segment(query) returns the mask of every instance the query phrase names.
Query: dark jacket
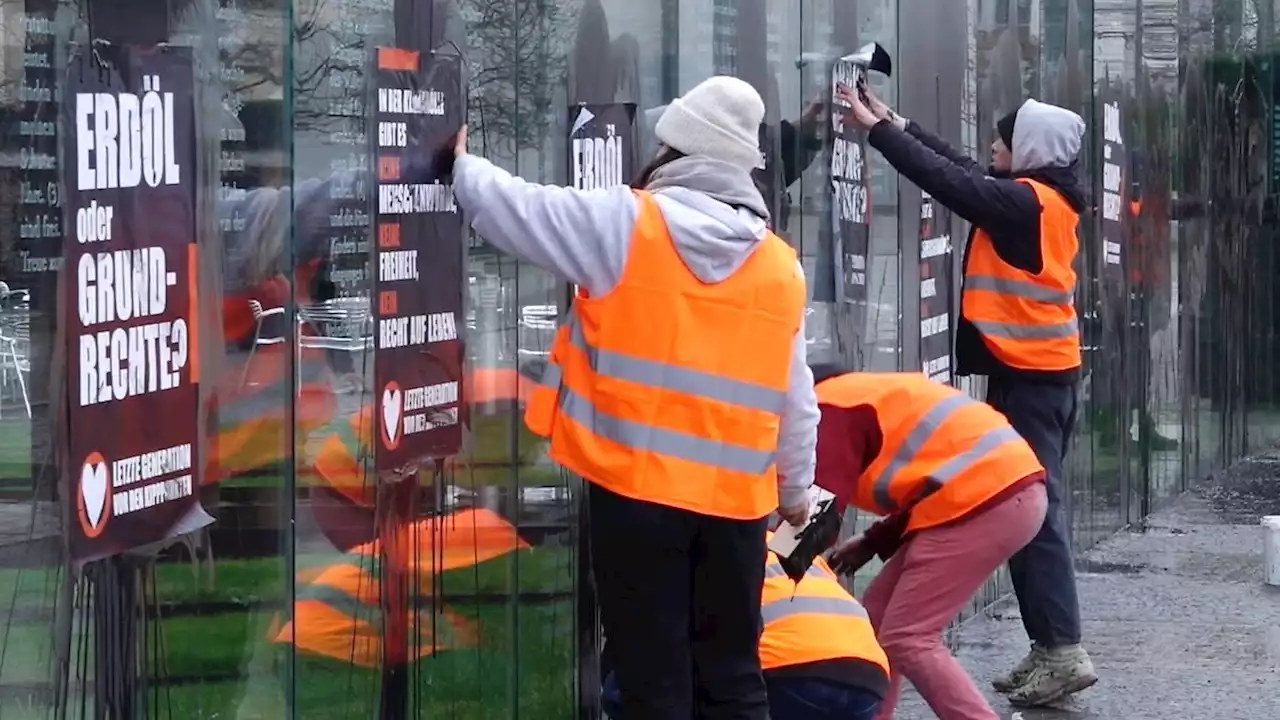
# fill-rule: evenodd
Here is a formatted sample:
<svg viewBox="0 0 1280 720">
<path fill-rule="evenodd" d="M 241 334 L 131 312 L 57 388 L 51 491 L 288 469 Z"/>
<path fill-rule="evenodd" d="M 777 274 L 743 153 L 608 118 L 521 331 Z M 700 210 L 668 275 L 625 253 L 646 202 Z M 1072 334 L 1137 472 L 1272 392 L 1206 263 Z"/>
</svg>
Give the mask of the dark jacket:
<svg viewBox="0 0 1280 720">
<path fill-rule="evenodd" d="M 1014 144 L 1022 143 L 1021 152 L 1014 150 L 1014 176 L 998 176 L 911 121 L 904 133 L 885 120 L 870 130 L 869 141 L 898 172 L 972 225 L 965 247 L 963 266 L 967 268 L 969 246 L 976 228 L 982 228 L 989 234 L 997 254 L 1008 264 L 1035 274 L 1043 269 L 1040 234 L 1041 207 L 1033 189 L 1013 179 L 1020 176 L 1034 179 L 1057 190 L 1074 210 L 1081 212 L 1089 206 L 1079 183 L 1076 162 L 1083 125 L 1075 128 L 1069 118 L 1080 119 L 1071 112 L 1030 101 L 1019 112 Z M 957 319 L 955 358 L 957 374 L 1019 377 L 1038 382 L 1074 383 L 1079 377 L 1079 368 L 1063 371 L 1033 371 L 1010 368 L 994 357 L 976 328 L 962 317 Z"/>
</svg>

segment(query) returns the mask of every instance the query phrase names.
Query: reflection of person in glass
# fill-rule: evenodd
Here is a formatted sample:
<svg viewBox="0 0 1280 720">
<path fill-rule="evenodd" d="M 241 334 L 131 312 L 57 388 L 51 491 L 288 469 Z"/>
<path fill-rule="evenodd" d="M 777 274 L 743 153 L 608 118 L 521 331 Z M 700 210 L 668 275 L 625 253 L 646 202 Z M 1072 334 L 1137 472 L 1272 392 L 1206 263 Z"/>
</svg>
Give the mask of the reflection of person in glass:
<svg viewBox="0 0 1280 720">
<path fill-rule="evenodd" d="M 762 594 L 762 630 L 759 653 L 767 687 L 771 720 L 873 720 L 880 707 L 882 696 L 888 684 L 888 660 L 878 642 L 864 607 L 842 586 L 834 570 L 819 556 L 798 584 L 787 576 L 777 556 L 769 551 Z M 621 717 L 616 675 L 606 672 L 601 704 L 610 717 Z"/>
<path fill-rule="evenodd" d="M 1077 179 L 1077 164 L 1085 123 L 1075 112 L 1029 99 L 998 123 L 990 173 L 919 126 L 894 113 L 864 88 L 838 90 L 849 104 L 852 120 L 869 130 L 869 142 L 904 176 L 972 225 L 963 260 L 963 289 L 956 341 L 957 374 L 989 376 L 987 401 L 1002 412 L 1032 447 L 1047 471 L 1049 509 L 1040 533 L 1009 561 L 1010 574 L 1033 650 L 1011 673 L 994 684 L 1015 703 L 1029 705 L 1048 703 L 1095 684 L 1097 678 L 1088 655 L 1080 644 L 1081 632 L 1067 517 L 1062 503 L 1064 494 L 1063 462 L 1077 414 L 1076 386 L 1081 368 L 1080 338 L 1074 303 L 1078 220 L 1088 201 Z"/>
<path fill-rule="evenodd" d="M 780 188 L 783 198 L 771 198 L 766 195 L 766 204 L 780 199 L 772 227 L 779 232 L 787 231 L 792 205 L 789 189 L 816 158 L 823 145 L 821 129 L 826 120 L 829 104 L 826 100 L 827 93 L 823 92 L 806 106 L 797 121 L 782 119 L 776 127 L 777 143 L 762 147 L 764 158 L 763 165 L 755 169 L 753 174 L 762 193 Z M 661 142 L 653 133 L 653 126 L 669 105 L 661 105 L 644 111 L 646 145 L 650 153 L 654 152 L 654 147 Z M 761 138 L 774 137 L 773 129 L 762 125 Z"/>
<path fill-rule="evenodd" d="M 1150 197 L 1144 197 L 1141 156 L 1138 151 L 1130 151 L 1130 193 L 1124 215 L 1126 230 L 1122 236 L 1128 244 L 1126 262 L 1129 287 L 1130 333 L 1135 348 L 1144 349 L 1135 353 L 1127 367 L 1130 390 L 1138 400 L 1133 425 L 1123 431 L 1136 432 L 1147 440 L 1152 451 L 1165 452 L 1178 449 L 1179 441 L 1161 434 L 1146 402 L 1148 386 L 1152 369 L 1150 346 L 1153 334 L 1169 325 L 1168 276 L 1170 267 L 1168 208 L 1161 195 L 1153 192 Z M 1105 433 L 1099 438 L 1104 443 L 1114 440 L 1118 434 Z"/>
<path fill-rule="evenodd" d="M 466 152 L 465 128 L 458 142 L 453 191 L 477 233 L 492 243 L 579 286 L 569 320 L 559 329 L 542 382 L 530 399 L 525 418 L 532 432 L 551 438 L 551 458 L 588 481 L 592 562 L 603 622 L 621 692 L 622 718 L 699 717 L 767 718 L 767 697 L 757 650 L 768 516 L 775 508 L 791 523 L 807 520 L 818 412 L 803 342 L 804 278 L 794 251 L 767 229 L 769 213 L 750 175 L 761 159 L 757 137 L 765 106 L 757 92 L 740 79 L 714 76 L 671 103 L 656 127 L 660 151 L 631 187 L 586 191 L 528 183 Z"/>
</svg>

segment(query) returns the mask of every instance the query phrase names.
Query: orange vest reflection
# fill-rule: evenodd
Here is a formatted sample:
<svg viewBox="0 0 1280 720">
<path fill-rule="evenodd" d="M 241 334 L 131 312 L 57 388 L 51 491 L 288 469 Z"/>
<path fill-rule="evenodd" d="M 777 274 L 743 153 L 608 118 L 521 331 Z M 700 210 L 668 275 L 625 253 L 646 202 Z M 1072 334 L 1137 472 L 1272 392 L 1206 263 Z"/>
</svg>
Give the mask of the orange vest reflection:
<svg viewBox="0 0 1280 720">
<path fill-rule="evenodd" d="M 292 618 L 270 633 L 273 643 L 294 645 L 296 650 L 367 668 L 378 667 L 384 658 L 379 558 L 383 555 L 378 540 L 351 548 L 340 561 L 326 567 L 299 572 Z M 419 521 L 409 531 L 413 546 L 409 566 L 401 569 L 416 580 L 415 599 L 411 599 L 408 646 L 410 658 L 421 658 L 442 650 L 454 650 L 475 645 L 479 632 L 470 620 L 444 607 L 439 598 L 431 597 L 431 580 L 435 574 L 470 567 L 528 547 L 510 523 L 488 509 L 469 509 Z"/>
</svg>

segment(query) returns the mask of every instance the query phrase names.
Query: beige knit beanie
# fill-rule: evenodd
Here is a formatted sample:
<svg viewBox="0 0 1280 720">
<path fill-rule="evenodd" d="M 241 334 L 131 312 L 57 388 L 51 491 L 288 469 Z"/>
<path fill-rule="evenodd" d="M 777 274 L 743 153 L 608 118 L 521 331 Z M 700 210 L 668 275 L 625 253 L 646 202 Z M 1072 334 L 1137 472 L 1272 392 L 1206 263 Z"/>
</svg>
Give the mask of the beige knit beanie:
<svg viewBox="0 0 1280 720">
<path fill-rule="evenodd" d="M 726 76 L 715 76 L 704 81 L 670 103 L 656 124 L 655 134 L 662 143 L 687 155 L 700 155 L 727 162 L 749 171 L 763 166 L 763 158 L 758 144 L 759 128 L 765 113 L 764 103 L 756 90 L 742 79 Z"/>
</svg>

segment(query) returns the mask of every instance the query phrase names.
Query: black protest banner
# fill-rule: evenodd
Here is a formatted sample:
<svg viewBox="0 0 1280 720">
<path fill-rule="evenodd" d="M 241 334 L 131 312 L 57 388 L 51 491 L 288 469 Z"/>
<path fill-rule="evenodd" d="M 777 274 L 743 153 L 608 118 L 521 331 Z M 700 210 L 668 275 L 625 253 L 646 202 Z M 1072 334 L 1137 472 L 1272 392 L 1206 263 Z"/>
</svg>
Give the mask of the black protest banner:
<svg viewBox="0 0 1280 720">
<path fill-rule="evenodd" d="M 831 187 L 831 219 L 834 235 L 835 262 L 840 271 L 837 282 L 837 296 L 845 302 L 865 306 L 868 297 L 867 274 L 869 236 L 869 195 L 867 181 L 869 175 L 865 149 L 866 134 L 852 123 L 843 121 L 848 106 L 837 94 L 837 85 L 856 88 L 865 70 L 852 62 L 841 60 L 834 63 L 831 84 L 833 126 L 830 169 Z"/>
<path fill-rule="evenodd" d="M 603 189 L 631 183 L 637 171 L 635 156 L 635 128 L 636 104 L 629 103 L 580 103 L 571 107 L 569 113 L 571 120 L 567 141 L 569 186 L 581 190 Z M 577 287 L 572 285 L 571 292 L 576 295 Z"/>
<path fill-rule="evenodd" d="M 71 559 L 78 563 L 108 557 L 194 530 L 212 521 L 198 503 L 197 417 L 199 408 L 196 321 L 196 152 L 192 57 L 189 48 L 103 46 L 71 58 L 62 109 L 66 138 L 62 160 L 66 272 L 63 280 L 68 424 L 65 478 L 78 489 L 63 495 L 76 522 L 67 524 Z"/>
<path fill-rule="evenodd" d="M 410 475 L 426 460 L 455 454 L 461 447 L 460 409 L 463 344 L 457 327 L 463 311 L 464 246 L 463 223 L 450 184 L 454 138 L 462 125 L 465 111 L 460 57 L 383 47 L 376 48 L 370 106 L 376 131 L 370 133 L 377 188 L 373 209 L 376 231 L 372 262 L 374 315 L 377 323 L 374 374 L 379 442 L 375 443 L 375 468 L 380 475 Z"/>
<path fill-rule="evenodd" d="M 569 186 L 582 190 L 602 189 L 630 183 L 636 173 L 634 153 L 634 124 L 637 106 L 633 103 L 581 103 L 570 107 L 569 114 L 571 120 L 567 145 Z"/>
<path fill-rule="evenodd" d="M 931 379 L 944 384 L 953 384 L 951 357 L 953 341 L 953 320 L 952 315 L 955 269 L 953 260 L 949 212 L 928 194 L 923 194 L 921 203 L 919 245 L 920 293 L 920 352 L 923 372 Z"/>
<path fill-rule="evenodd" d="M 1119 95 L 1108 85 L 1104 86 L 1102 110 L 1103 120 L 1102 156 L 1101 161 L 1102 172 L 1101 235 L 1103 245 L 1102 266 L 1104 277 L 1110 279 L 1123 278 L 1124 233 L 1129 224 L 1124 218 L 1127 211 L 1125 178 L 1128 163 L 1123 134 L 1123 121 Z"/>
</svg>

